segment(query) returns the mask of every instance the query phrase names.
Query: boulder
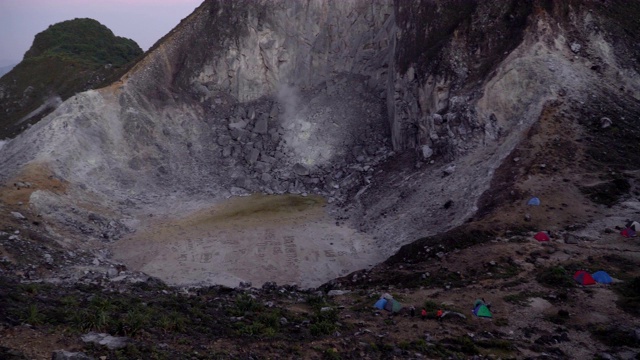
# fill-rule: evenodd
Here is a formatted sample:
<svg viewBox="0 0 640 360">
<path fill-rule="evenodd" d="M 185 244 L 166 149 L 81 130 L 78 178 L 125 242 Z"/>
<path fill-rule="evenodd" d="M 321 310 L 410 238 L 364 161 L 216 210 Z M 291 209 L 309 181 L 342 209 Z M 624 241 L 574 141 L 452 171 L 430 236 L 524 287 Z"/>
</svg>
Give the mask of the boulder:
<svg viewBox="0 0 640 360">
<path fill-rule="evenodd" d="M 11 215 L 15 218 L 19 220 L 24 220 L 27 218 L 19 212 L 11 212 Z"/>
<path fill-rule="evenodd" d="M 94 360 L 94 358 L 86 355 L 86 354 L 79 352 L 71 352 L 63 350 L 57 350 L 52 353 L 52 355 L 51 359 L 54 360 Z"/>
<path fill-rule="evenodd" d="M 91 332 L 81 336 L 82 341 L 94 343 L 100 345 L 106 346 L 110 350 L 119 349 L 126 347 L 131 341 L 128 337 L 115 337 L 105 333 L 99 333 Z"/>
<path fill-rule="evenodd" d="M 260 152 L 258 149 L 253 148 L 249 150 L 248 153 L 245 158 L 247 162 L 251 163 L 249 164 L 254 164 L 258 159 Z"/>
<path fill-rule="evenodd" d="M 266 183 L 271 182 L 269 181 L 273 180 L 273 176 L 271 174 L 267 173 L 263 173 L 261 176 L 261 180 Z"/>
<path fill-rule="evenodd" d="M 230 123 L 228 126 L 230 130 L 235 129 L 243 129 L 247 126 L 247 122 L 243 120 L 241 120 L 239 121 Z"/>
<path fill-rule="evenodd" d="M 329 296 L 339 296 L 347 294 L 351 292 L 350 290 L 331 290 L 326 294 Z"/>
<path fill-rule="evenodd" d="M 433 154 L 433 150 L 427 145 L 423 145 L 422 148 L 422 154 L 424 159 L 429 159 Z"/>
<path fill-rule="evenodd" d="M 279 109 L 277 104 L 274 104 L 271 109 L 269 115 L 270 118 L 277 118 L 279 113 Z"/>
<path fill-rule="evenodd" d="M 222 146 L 226 146 L 231 142 L 232 138 L 226 135 L 222 135 L 218 137 L 217 140 L 218 145 Z"/>
<path fill-rule="evenodd" d="M 305 165 L 298 163 L 296 163 L 293 167 L 293 172 L 300 176 L 307 176 L 310 174 L 310 170 Z"/>
<path fill-rule="evenodd" d="M 266 134 L 268 131 L 268 121 L 266 117 L 261 117 L 256 123 L 254 129 L 253 127 L 253 132 L 259 134 Z"/>
<path fill-rule="evenodd" d="M 573 42 L 570 46 L 572 52 L 577 53 L 580 51 L 582 46 L 579 44 L 575 42 Z"/>
<path fill-rule="evenodd" d="M 269 172 L 271 168 L 271 164 L 264 162 L 260 161 L 256 161 L 255 164 L 255 170 L 261 173 L 265 173 Z"/>
<path fill-rule="evenodd" d="M 564 235 L 564 242 L 567 244 L 577 244 L 578 242 L 578 237 L 572 234 L 566 233 Z"/>
<path fill-rule="evenodd" d="M 227 146 L 223 148 L 222 152 L 222 156 L 225 158 L 229 157 L 230 156 L 232 152 L 232 148 L 229 146 Z"/>
</svg>

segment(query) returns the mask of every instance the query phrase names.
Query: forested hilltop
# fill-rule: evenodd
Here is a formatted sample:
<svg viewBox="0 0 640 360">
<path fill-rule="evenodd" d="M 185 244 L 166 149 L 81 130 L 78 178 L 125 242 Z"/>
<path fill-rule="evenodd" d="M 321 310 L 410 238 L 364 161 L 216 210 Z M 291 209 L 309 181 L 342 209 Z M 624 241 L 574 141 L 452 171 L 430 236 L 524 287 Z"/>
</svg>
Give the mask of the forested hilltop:
<svg viewBox="0 0 640 360">
<path fill-rule="evenodd" d="M 33 124 L 50 112 L 61 102 L 77 93 L 105 85 L 113 81 L 127 70 L 136 58 L 144 53 L 134 40 L 114 35 L 112 31 L 97 21 L 89 18 L 78 18 L 55 24 L 35 36 L 32 46 L 25 54 L 22 61 L 0 79 L 0 138 L 13 137 L 22 131 L 29 124 Z"/>
</svg>

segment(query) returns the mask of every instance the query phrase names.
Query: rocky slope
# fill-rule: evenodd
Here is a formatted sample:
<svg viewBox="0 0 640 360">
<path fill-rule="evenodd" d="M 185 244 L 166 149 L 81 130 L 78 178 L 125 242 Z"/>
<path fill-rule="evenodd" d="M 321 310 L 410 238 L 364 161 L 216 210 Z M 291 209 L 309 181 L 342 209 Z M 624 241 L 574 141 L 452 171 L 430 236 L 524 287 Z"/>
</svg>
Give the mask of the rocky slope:
<svg viewBox="0 0 640 360">
<path fill-rule="evenodd" d="M 14 326 L 29 321 L 80 332 L 92 330 L 130 337 L 146 350 L 206 358 L 213 351 L 232 358 L 265 357 L 430 358 L 484 356 L 526 358 L 576 358 L 597 354 L 605 358 L 633 358 L 637 353 L 637 240 L 620 238 L 616 227 L 637 216 L 637 117 L 640 112 L 639 63 L 637 5 L 590 1 L 473 2 L 331 1 L 304 2 L 284 1 L 207 1 L 164 38 L 120 80 L 106 88 L 79 94 L 1 149 L 4 273 L 28 282 L 47 280 L 66 284 L 68 290 L 24 289 L 8 280 L 6 287 L 25 297 L 7 300 L 7 333 L 40 338 L 40 331 Z M 257 277 L 230 275 L 233 280 L 261 287 L 265 275 L 282 285 L 300 281 L 286 276 L 308 272 L 327 281 L 348 272 L 348 276 L 328 283 L 319 294 L 293 286 L 275 287 L 275 297 L 286 295 L 281 304 L 272 298 L 273 286 L 267 282 L 265 290 L 214 288 L 178 300 L 192 302 L 186 313 L 159 323 L 142 307 L 126 317 L 123 306 L 92 303 L 92 292 L 121 292 L 109 302 L 127 303 L 131 288 L 118 289 L 122 280 L 147 277 L 132 270 L 172 272 L 174 266 L 187 274 L 216 272 L 210 263 L 247 261 L 261 272 Z M 402 318 L 383 319 L 369 307 L 383 292 L 391 292 L 405 303 L 463 311 L 477 297 L 487 296 L 500 315 L 488 324 L 471 320 L 445 325 Z M 270 217 L 278 209 L 249 207 L 225 212 L 227 198 L 254 193 L 326 197 L 326 221 L 301 215 L 286 223 L 301 224 L 292 234 L 273 233 L 283 219 Z M 69 293 L 85 308 L 100 307 L 118 321 L 84 324 L 49 309 L 46 299 L 62 300 Z M 608 268 L 622 282 L 614 287 L 573 288 L 572 270 Z M 223 218 L 262 242 L 238 248 L 213 235 Z M 323 238 L 320 232 L 301 242 L 313 223 L 323 229 L 335 220 L 335 229 L 355 232 L 369 248 L 348 252 L 355 239 Z M 152 313 L 176 308 L 163 300 L 181 290 L 155 285 L 141 296 Z M 531 232 L 543 229 L 568 237 L 564 243 L 557 236 L 548 247 L 530 240 Z M 69 346 L 95 355 L 119 356 L 116 351 L 89 348 L 76 337 L 63 337 Z M 392 256 L 385 264 L 352 273 L 363 265 L 347 258 L 367 255 L 374 261 Z M 122 264 L 113 260 L 113 250 L 137 242 L 121 253 L 141 255 Z M 317 299 L 331 288 L 355 292 L 341 300 Z M 313 254 L 326 271 L 292 261 L 291 253 L 313 264 Z M 43 320 L 36 309 L 17 306 L 18 299 L 46 309 Z M 242 219 L 247 213 L 268 219 L 256 225 Z M 541 197 L 543 207 L 524 206 L 530 196 Z M 148 333 L 130 330 L 133 322 L 149 328 Z M 240 347 L 235 335 L 252 342 L 251 348 Z M 125 356 L 136 357 L 135 348 L 128 348 Z M 218 329 L 209 335 L 201 324 Z M 579 317 L 585 307 L 592 316 Z"/>
</svg>

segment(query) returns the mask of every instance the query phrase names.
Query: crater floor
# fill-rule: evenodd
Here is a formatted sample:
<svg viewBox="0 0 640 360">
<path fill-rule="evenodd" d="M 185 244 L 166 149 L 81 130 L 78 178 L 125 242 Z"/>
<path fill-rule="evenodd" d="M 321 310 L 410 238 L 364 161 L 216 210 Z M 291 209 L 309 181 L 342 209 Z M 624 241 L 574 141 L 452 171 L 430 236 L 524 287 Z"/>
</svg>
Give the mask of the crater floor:
<svg viewBox="0 0 640 360">
<path fill-rule="evenodd" d="M 302 288 L 316 287 L 330 280 L 359 269 L 369 268 L 383 260 L 383 252 L 377 251 L 375 243 L 371 237 L 339 223 L 327 214 L 325 200 L 318 196 L 278 195 L 258 195 L 231 198 L 214 206 L 188 214 L 177 214 L 173 217 L 161 218 L 150 217 L 136 233 L 113 244 L 112 248 L 113 258 L 126 264 L 130 269 L 142 271 L 173 285 L 208 285 L 219 284 L 236 287 L 241 281 L 250 282 L 257 287 L 270 280 L 280 284 L 296 284 Z"/>
</svg>

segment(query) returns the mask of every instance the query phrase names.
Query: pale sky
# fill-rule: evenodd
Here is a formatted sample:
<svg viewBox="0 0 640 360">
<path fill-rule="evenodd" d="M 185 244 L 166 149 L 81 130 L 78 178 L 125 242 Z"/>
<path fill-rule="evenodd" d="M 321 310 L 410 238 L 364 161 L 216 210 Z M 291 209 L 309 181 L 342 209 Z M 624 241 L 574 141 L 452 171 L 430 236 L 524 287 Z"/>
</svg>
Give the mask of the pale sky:
<svg viewBox="0 0 640 360">
<path fill-rule="evenodd" d="M 18 63 L 22 59 L 24 54 L 30 47 L 36 34 L 45 30 L 51 25 L 59 22 L 76 18 L 91 18 L 106 26 L 116 35 L 134 40 L 145 51 L 177 25 L 184 18 L 193 12 L 204 0 L 0 0 L 0 66 Z"/>
</svg>

